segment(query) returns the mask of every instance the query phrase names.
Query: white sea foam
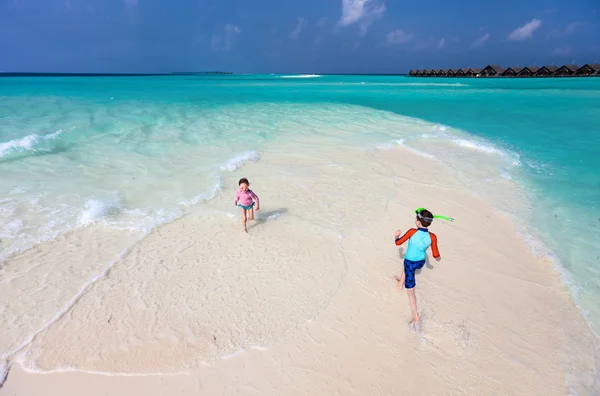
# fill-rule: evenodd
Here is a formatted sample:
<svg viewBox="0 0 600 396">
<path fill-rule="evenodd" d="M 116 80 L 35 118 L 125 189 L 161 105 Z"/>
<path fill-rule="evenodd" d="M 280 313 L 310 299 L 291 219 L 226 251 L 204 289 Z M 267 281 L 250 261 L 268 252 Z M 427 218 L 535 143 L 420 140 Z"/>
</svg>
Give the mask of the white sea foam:
<svg viewBox="0 0 600 396">
<path fill-rule="evenodd" d="M 426 139 L 439 139 L 448 141 L 462 148 L 468 149 L 477 152 L 498 156 L 509 161 L 511 166 L 521 166 L 519 155 L 511 151 L 498 148 L 490 143 L 464 137 L 457 137 L 457 136 L 447 132 L 449 128 L 448 126 L 438 124 L 432 127 L 442 133 L 424 133 L 420 135 L 421 138 Z"/>
<path fill-rule="evenodd" d="M 55 132 L 44 136 L 40 136 L 36 134 L 31 134 L 19 139 L 14 139 L 4 143 L 0 143 L 0 158 L 1 158 L 12 152 L 25 151 L 35 151 L 34 146 L 41 141 L 47 141 L 54 140 L 63 133 L 62 129 Z"/>
<path fill-rule="evenodd" d="M 218 193 L 221 189 L 221 181 L 219 177 L 216 183 L 207 191 L 201 193 L 192 198 L 192 199 L 180 202 L 180 205 L 189 206 L 208 201 L 214 199 Z"/>
<path fill-rule="evenodd" d="M 225 164 L 221 165 L 221 170 L 228 171 L 234 171 L 244 164 L 248 162 L 256 161 L 259 159 L 259 155 L 257 151 L 252 150 L 236 156 L 228 160 Z"/>
<path fill-rule="evenodd" d="M 84 226 L 95 222 L 110 214 L 116 214 L 122 210 L 121 203 L 115 198 L 106 200 L 96 199 L 90 199 L 86 200 L 84 209 L 80 213 L 78 221 L 80 225 Z"/>
<path fill-rule="evenodd" d="M 60 129 L 55 132 L 44 136 L 43 135 L 42 139 L 47 140 L 53 140 L 57 138 L 59 136 L 65 132 L 61 129 Z"/>
<path fill-rule="evenodd" d="M 406 139 L 397 139 L 391 142 L 376 145 L 376 149 L 385 150 L 390 149 L 398 145 L 418 155 L 426 158 L 435 160 L 436 158 L 435 156 L 429 153 L 414 148 L 406 144 Z"/>
<path fill-rule="evenodd" d="M 456 139 L 451 140 L 456 144 L 462 147 L 490 154 L 504 155 L 504 152 L 490 145 L 460 138 L 456 138 Z"/>
<path fill-rule="evenodd" d="M 280 76 L 280 78 L 315 78 L 322 77 L 322 75 L 310 74 L 303 74 L 299 75 L 288 75 Z"/>
<path fill-rule="evenodd" d="M 32 150 L 33 145 L 38 142 L 39 136 L 35 134 L 32 134 L 19 139 L 14 139 L 10 141 L 4 143 L 0 143 L 0 158 L 1 158 L 11 152 L 15 151 Z"/>
<path fill-rule="evenodd" d="M 426 158 L 435 160 L 437 158 L 433 155 L 425 152 L 414 148 L 406 144 L 405 140 L 404 139 L 400 139 L 395 141 L 395 143 L 412 152 L 418 155 Z"/>
</svg>

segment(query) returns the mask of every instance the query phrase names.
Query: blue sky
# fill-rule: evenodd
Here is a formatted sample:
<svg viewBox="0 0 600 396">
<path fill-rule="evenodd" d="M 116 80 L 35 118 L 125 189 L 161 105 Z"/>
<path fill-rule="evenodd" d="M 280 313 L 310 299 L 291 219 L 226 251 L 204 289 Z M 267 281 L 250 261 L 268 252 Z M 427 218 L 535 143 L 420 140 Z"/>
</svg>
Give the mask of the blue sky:
<svg viewBox="0 0 600 396">
<path fill-rule="evenodd" d="M 509 0 L 490 2 L 470 0 L 427 1 L 401 0 L 224 0 L 220 1 L 196 0 L 0 0 L 0 71 L 57 72 L 147 72 L 196 71 L 349 73 L 401 73 L 413 68 L 480 67 L 492 62 L 502 65 L 600 63 L 600 0 Z"/>
</svg>

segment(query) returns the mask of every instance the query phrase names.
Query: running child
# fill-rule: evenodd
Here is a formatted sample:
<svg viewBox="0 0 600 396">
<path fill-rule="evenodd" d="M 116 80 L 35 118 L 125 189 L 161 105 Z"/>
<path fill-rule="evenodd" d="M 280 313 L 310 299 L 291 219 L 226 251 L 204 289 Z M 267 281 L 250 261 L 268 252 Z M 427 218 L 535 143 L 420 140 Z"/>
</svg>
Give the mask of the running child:
<svg viewBox="0 0 600 396">
<path fill-rule="evenodd" d="M 246 228 L 247 219 L 254 220 L 254 207 L 256 204 L 256 211 L 259 211 L 260 209 L 258 196 L 251 190 L 249 188 L 250 184 L 247 178 L 243 178 L 238 181 L 239 188 L 236 194 L 235 200 L 234 204 L 241 208 L 242 216 L 242 220 L 244 232 L 247 232 L 247 226 Z"/>
<path fill-rule="evenodd" d="M 395 243 L 398 247 L 408 240 L 408 246 L 404 258 L 404 271 L 401 277 L 393 276 L 400 287 L 404 286 L 407 290 L 413 314 L 413 319 L 410 325 L 415 325 L 419 323 L 420 319 L 417 311 L 416 298 L 414 288 L 416 286 L 415 271 L 422 268 L 425 264 L 426 254 L 427 249 L 431 246 L 433 257 L 439 262 L 441 259 L 437 244 L 437 238 L 435 234 L 429 232 L 428 228 L 431 224 L 433 220 L 433 214 L 429 211 L 424 209 L 418 212 L 415 223 L 417 227 L 409 230 L 401 237 L 401 233 L 399 230 L 395 232 Z"/>
</svg>

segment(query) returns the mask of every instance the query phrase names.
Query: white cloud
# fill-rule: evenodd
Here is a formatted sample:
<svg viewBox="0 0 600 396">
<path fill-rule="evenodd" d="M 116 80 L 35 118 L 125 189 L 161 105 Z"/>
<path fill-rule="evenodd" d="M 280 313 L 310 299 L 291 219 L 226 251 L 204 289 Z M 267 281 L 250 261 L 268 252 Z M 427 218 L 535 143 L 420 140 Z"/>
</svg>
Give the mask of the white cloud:
<svg viewBox="0 0 600 396">
<path fill-rule="evenodd" d="M 415 52 L 420 52 L 429 50 L 433 51 L 440 50 L 445 46 L 445 38 L 440 38 L 442 39 L 437 40 L 433 38 L 423 39 L 417 40 L 410 50 L 410 51 Z"/>
<path fill-rule="evenodd" d="M 316 27 L 317 27 L 321 28 L 326 26 L 328 22 L 328 18 L 326 17 L 319 19 L 317 23 L 316 22 Z"/>
<path fill-rule="evenodd" d="M 299 17 L 298 19 L 297 17 L 297 23 L 295 29 L 290 33 L 289 38 L 289 39 L 294 40 L 298 39 L 306 24 L 306 22 L 304 18 Z"/>
<path fill-rule="evenodd" d="M 571 52 L 571 48 L 567 47 L 558 47 L 554 49 L 553 53 L 554 55 L 563 56 L 569 55 Z"/>
<path fill-rule="evenodd" d="M 487 41 L 489 39 L 490 35 L 491 34 L 487 33 L 486 34 L 476 40 L 471 46 L 471 48 L 479 48 L 483 46 Z"/>
<path fill-rule="evenodd" d="M 445 45 L 445 38 L 443 38 L 439 40 L 436 46 L 436 47 L 438 50 L 442 49 Z"/>
<path fill-rule="evenodd" d="M 567 25 L 565 29 L 565 34 L 569 35 L 574 33 L 577 29 L 585 25 L 583 24 L 585 23 L 577 22 L 572 22 Z"/>
<path fill-rule="evenodd" d="M 386 36 L 386 40 L 388 44 L 403 44 L 407 43 L 411 41 L 413 37 L 412 34 L 407 33 L 399 29 L 396 30 L 391 32 L 389 32 Z"/>
<path fill-rule="evenodd" d="M 234 43 L 237 38 L 240 34 L 241 30 L 238 26 L 230 24 L 225 24 L 222 34 L 214 34 L 211 38 L 211 46 L 213 50 L 217 50 L 222 49 L 225 51 L 231 50 Z"/>
<path fill-rule="evenodd" d="M 554 30 L 549 34 L 549 38 L 555 38 L 567 36 L 574 34 L 577 30 L 585 25 L 584 23 L 580 22 L 573 22 L 568 24 L 567 24 L 564 30 Z"/>
<path fill-rule="evenodd" d="M 138 4 L 138 0 L 122 0 L 123 4 L 124 4 L 127 11 L 126 11 L 132 23 L 137 23 L 139 20 Z"/>
<path fill-rule="evenodd" d="M 360 35 L 362 36 L 366 35 L 368 28 L 372 24 L 378 19 L 382 17 L 386 10 L 385 5 L 375 0 L 342 0 L 342 14 L 340 19 L 338 25 L 342 27 L 358 24 L 360 28 Z"/>
<path fill-rule="evenodd" d="M 508 36 L 509 40 L 517 41 L 521 41 L 532 38 L 534 32 L 541 27 L 542 21 L 538 19 L 534 18 L 529 22 L 522 26 L 517 28 L 512 32 Z"/>
</svg>

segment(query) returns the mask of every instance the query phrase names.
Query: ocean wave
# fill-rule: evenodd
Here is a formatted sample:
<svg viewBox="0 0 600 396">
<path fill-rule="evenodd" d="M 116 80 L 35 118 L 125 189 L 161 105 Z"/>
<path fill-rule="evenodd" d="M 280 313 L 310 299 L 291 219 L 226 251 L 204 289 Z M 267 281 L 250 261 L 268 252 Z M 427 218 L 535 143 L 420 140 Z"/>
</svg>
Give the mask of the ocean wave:
<svg viewBox="0 0 600 396">
<path fill-rule="evenodd" d="M 14 139 L 7 142 L 0 143 L 0 158 L 1 158 L 13 152 L 26 151 L 35 151 L 34 147 L 37 143 L 50 141 L 55 139 L 65 131 L 59 130 L 55 132 L 47 135 L 42 136 L 35 134 L 31 134 L 26 136 L 22 138 Z"/>
<path fill-rule="evenodd" d="M 484 153 L 496 155 L 507 160 L 511 161 L 510 166 L 520 166 L 521 164 L 519 155 L 513 152 L 506 150 L 500 149 L 490 144 L 461 138 L 455 138 L 451 140 L 457 145 L 461 147 Z"/>
<path fill-rule="evenodd" d="M 259 155 L 256 151 L 252 150 L 236 156 L 228 160 L 225 164 L 221 165 L 220 169 L 226 171 L 234 171 L 247 162 L 251 162 L 259 160 Z"/>
<path fill-rule="evenodd" d="M 217 195 L 221 188 L 221 180 L 217 178 L 217 182 L 207 191 L 203 192 L 188 200 L 180 202 L 180 205 L 189 206 L 208 201 L 214 199 Z"/>
<path fill-rule="evenodd" d="M 441 139 L 450 142 L 456 146 L 485 154 L 495 155 L 509 161 L 511 166 L 520 166 L 521 164 L 519 155 L 515 152 L 497 147 L 491 143 L 476 139 L 464 137 L 459 137 L 455 135 L 447 133 L 445 132 L 450 128 L 446 126 L 438 124 L 433 128 L 442 132 L 443 133 L 425 133 L 420 135 L 421 138 L 426 139 Z"/>
<path fill-rule="evenodd" d="M 122 206 L 119 200 L 115 198 L 106 200 L 96 199 L 90 199 L 86 200 L 84 207 L 81 211 L 78 220 L 78 224 L 81 226 L 85 226 L 91 224 L 100 220 L 106 216 L 112 215 L 116 215 L 122 211 Z"/>
<path fill-rule="evenodd" d="M 279 77 L 281 78 L 315 78 L 322 77 L 322 75 L 308 74 L 304 74 L 300 75 L 285 75 Z"/>
<path fill-rule="evenodd" d="M 436 160 L 436 157 L 433 155 L 420 150 L 414 148 L 406 144 L 406 143 L 405 139 L 397 139 L 399 140 L 395 140 L 395 143 L 412 152 L 418 155 L 429 159 Z"/>
</svg>

